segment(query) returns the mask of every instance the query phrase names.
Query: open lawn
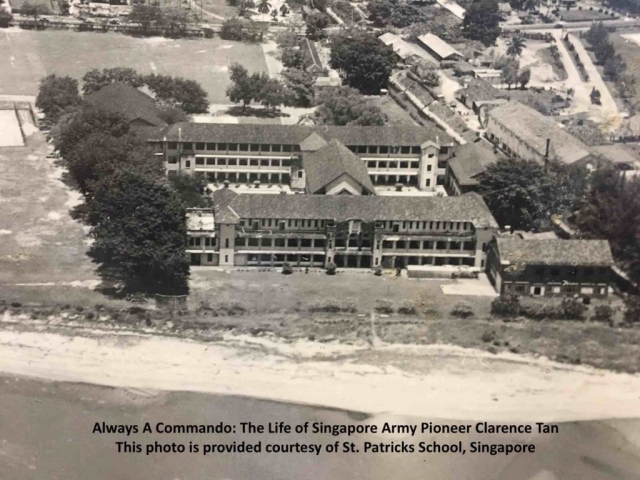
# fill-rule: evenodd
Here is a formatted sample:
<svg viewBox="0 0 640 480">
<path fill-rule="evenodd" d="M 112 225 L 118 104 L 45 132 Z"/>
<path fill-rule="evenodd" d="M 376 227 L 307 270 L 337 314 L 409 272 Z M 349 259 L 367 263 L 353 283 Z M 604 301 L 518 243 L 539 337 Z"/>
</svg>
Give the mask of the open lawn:
<svg viewBox="0 0 640 480">
<path fill-rule="evenodd" d="M 370 103 L 379 107 L 388 117 L 388 124 L 393 126 L 400 125 L 418 125 L 411 117 L 410 114 L 391 97 L 387 95 L 387 96 L 374 97 L 369 99 Z"/>
<path fill-rule="evenodd" d="M 241 62 L 251 72 L 268 72 L 263 52 L 260 46 L 225 41 L 218 38 L 210 39 L 168 39 L 159 37 L 138 38 L 115 33 L 101 33 L 62 31 L 31 31 L 11 28 L 0 30 L 0 94 L 27 95 L 37 94 L 39 80 L 49 74 L 69 75 L 79 79 L 91 68 L 121 67 L 131 67 L 142 73 L 155 73 L 181 76 L 198 81 L 207 92 L 211 103 L 228 103 L 225 92 L 228 83 L 228 65 L 234 62 Z"/>
</svg>

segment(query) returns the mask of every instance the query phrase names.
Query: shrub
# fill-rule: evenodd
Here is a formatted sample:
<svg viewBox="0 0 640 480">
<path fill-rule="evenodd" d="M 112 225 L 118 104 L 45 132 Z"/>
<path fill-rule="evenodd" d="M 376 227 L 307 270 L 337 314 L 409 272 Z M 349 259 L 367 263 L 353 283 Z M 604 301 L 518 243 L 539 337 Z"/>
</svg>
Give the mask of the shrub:
<svg viewBox="0 0 640 480">
<path fill-rule="evenodd" d="M 374 308 L 376 312 L 383 314 L 392 314 L 393 312 L 393 308 L 391 302 L 390 302 L 386 300 L 376 300 L 376 304 Z"/>
<path fill-rule="evenodd" d="M 407 303 L 405 304 L 404 304 L 398 308 L 398 313 L 405 315 L 415 315 L 417 314 L 417 310 L 415 306 L 411 304 Z"/>
<path fill-rule="evenodd" d="M 495 330 L 490 330 L 492 331 L 485 331 L 482 335 L 481 340 L 486 343 L 490 343 L 494 341 L 496 338 L 496 334 Z"/>
<path fill-rule="evenodd" d="M 474 313 L 470 306 L 465 304 L 459 304 L 454 307 L 450 314 L 455 317 L 465 319 L 474 316 Z"/>
<path fill-rule="evenodd" d="M 380 276 L 382 275 L 382 271 L 381 267 L 377 267 L 375 270 L 374 275 L 376 276 Z"/>
<path fill-rule="evenodd" d="M 90 320 L 94 319 L 95 318 L 95 314 L 93 312 L 89 312 L 85 314 L 85 319 Z"/>
<path fill-rule="evenodd" d="M 521 306 L 517 296 L 502 297 L 502 296 L 493 300 L 491 306 L 491 313 L 494 315 L 504 317 L 516 317 L 520 312 Z"/>
<path fill-rule="evenodd" d="M 632 323 L 636 323 L 640 322 L 640 297 L 635 296 L 631 296 L 627 299 L 626 306 L 625 315 L 624 317 L 626 322 Z"/>
<path fill-rule="evenodd" d="M 329 275 L 335 275 L 337 271 L 337 266 L 335 263 L 331 262 L 327 265 L 326 270 L 326 274 Z"/>
<path fill-rule="evenodd" d="M 353 313 L 357 312 L 355 305 L 351 303 L 341 304 L 330 301 L 327 302 L 313 305 L 309 307 L 309 311 L 315 313 L 321 312 L 328 313 Z"/>
<path fill-rule="evenodd" d="M 282 274 L 287 275 L 289 275 L 293 273 L 293 269 L 290 263 L 289 262 L 285 262 L 283 265 L 282 270 Z"/>
<path fill-rule="evenodd" d="M 603 322 L 610 322 L 612 318 L 614 311 L 612 307 L 608 305 L 600 305 L 595 308 L 594 314 L 592 317 L 593 320 Z"/>
<path fill-rule="evenodd" d="M 0 28 L 8 28 L 10 23 L 13 19 L 12 15 L 5 10 L 0 10 Z"/>
<path fill-rule="evenodd" d="M 560 306 L 562 317 L 560 318 L 567 320 L 579 320 L 584 318 L 584 314 L 587 309 L 587 307 L 574 299 L 568 298 L 564 298 Z"/>
</svg>

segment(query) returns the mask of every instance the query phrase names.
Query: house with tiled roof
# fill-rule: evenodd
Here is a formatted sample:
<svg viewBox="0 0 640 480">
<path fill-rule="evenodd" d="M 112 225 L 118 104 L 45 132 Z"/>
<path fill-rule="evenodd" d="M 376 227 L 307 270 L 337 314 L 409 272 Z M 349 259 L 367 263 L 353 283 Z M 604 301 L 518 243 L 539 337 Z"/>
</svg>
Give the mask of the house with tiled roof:
<svg viewBox="0 0 640 480">
<path fill-rule="evenodd" d="M 159 117 L 159 113 L 154 99 L 136 88 L 125 83 L 117 82 L 106 86 L 97 91 L 84 97 L 84 101 L 91 106 L 112 112 L 120 113 L 126 117 L 131 127 L 163 127 L 168 124 Z"/>
<path fill-rule="evenodd" d="M 487 256 L 487 274 L 499 293 L 503 295 L 560 297 L 565 296 L 578 296 L 601 297 L 607 296 L 611 272 L 614 262 L 608 241 L 604 240 L 525 239 L 512 235 L 508 237 L 496 237 L 489 245 Z"/>
<path fill-rule="evenodd" d="M 445 132 L 433 127 L 405 125 L 401 126 L 320 126 L 241 124 L 210 124 L 185 122 L 169 126 L 148 136 L 148 140 L 162 157 L 169 175 L 179 172 L 206 176 L 210 183 L 221 184 L 226 181 L 236 184 L 252 185 L 258 182 L 263 185 L 287 186 L 295 190 L 307 191 L 303 170 L 311 172 L 310 184 L 313 191 L 370 192 L 372 186 L 380 187 L 401 185 L 425 192 L 435 192 L 437 185 L 445 185 L 446 163 L 453 150 L 453 141 Z M 344 172 L 349 180 L 358 183 L 358 187 L 337 190 L 325 182 L 328 172 Z M 366 168 L 369 180 L 363 176 Z"/>
<path fill-rule="evenodd" d="M 459 60 L 464 58 L 463 54 L 450 45 L 439 37 L 431 33 L 428 33 L 417 38 L 419 44 L 431 55 L 438 61 L 451 60 Z"/>
<path fill-rule="evenodd" d="M 213 209 L 189 209 L 188 253 L 193 265 L 278 267 L 287 262 L 295 266 L 322 267 L 332 263 L 344 268 L 394 268 L 416 265 L 437 270 L 451 266 L 479 270 L 484 268 L 486 244 L 493 238 L 498 226 L 482 198 L 475 193 L 454 197 L 392 197 L 369 195 L 261 195 L 237 194 L 228 187 L 213 192 Z"/>
</svg>

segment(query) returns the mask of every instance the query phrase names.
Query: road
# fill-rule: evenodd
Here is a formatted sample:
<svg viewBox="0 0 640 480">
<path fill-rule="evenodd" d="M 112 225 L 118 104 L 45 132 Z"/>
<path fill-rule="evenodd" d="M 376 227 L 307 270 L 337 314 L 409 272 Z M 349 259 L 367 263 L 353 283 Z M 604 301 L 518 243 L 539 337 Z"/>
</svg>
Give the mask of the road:
<svg viewBox="0 0 640 480">
<path fill-rule="evenodd" d="M 373 480 L 403 479 L 476 480 L 614 480 L 637 479 L 640 472 L 640 451 L 633 439 L 633 431 L 640 432 L 640 420 L 585 422 L 560 424 L 558 434 L 508 435 L 415 435 L 357 435 L 350 437 L 335 437 L 325 434 L 200 435 L 148 434 L 137 433 L 127 438 L 123 435 L 92 433 L 96 422 L 115 424 L 157 424 L 206 424 L 250 422 L 265 424 L 278 420 L 295 426 L 306 421 L 330 424 L 375 424 L 381 427 L 384 422 L 420 424 L 433 418 L 372 418 L 356 413 L 241 398 L 191 393 L 161 393 L 107 388 L 76 384 L 45 382 L 16 377 L 0 377 L 0 406 L 0 477 L 4 480 L 61 480 L 80 479 L 103 480 L 181 480 L 330 479 L 335 480 L 359 478 Z M 213 457 L 187 453 L 145 454 L 118 454 L 115 442 L 125 440 L 142 444 L 158 441 L 162 443 L 228 443 L 241 441 L 271 443 L 333 443 L 336 439 L 352 441 L 361 448 L 365 442 L 437 442 L 444 443 L 480 441 L 491 443 L 520 442 L 536 445 L 536 453 L 506 455 L 470 454 L 462 455 L 414 453 L 377 454 L 367 453 L 307 454 L 219 454 Z"/>
<path fill-rule="evenodd" d="M 608 88 L 602 79 L 600 73 L 597 69 L 581 41 L 573 35 L 569 33 L 569 38 L 581 60 L 589 76 L 589 89 L 593 86 L 600 91 L 603 116 L 617 115 L 619 112 L 616 104 Z"/>
</svg>

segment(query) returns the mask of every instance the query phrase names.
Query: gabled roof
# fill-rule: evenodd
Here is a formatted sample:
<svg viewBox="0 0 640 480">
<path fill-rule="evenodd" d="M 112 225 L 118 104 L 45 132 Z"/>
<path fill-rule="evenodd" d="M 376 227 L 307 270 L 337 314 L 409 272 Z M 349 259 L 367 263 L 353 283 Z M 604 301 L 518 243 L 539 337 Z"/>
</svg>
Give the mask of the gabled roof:
<svg viewBox="0 0 640 480">
<path fill-rule="evenodd" d="M 571 164 L 590 155 L 589 147 L 575 137 L 569 134 L 552 119 L 527 106 L 515 101 L 509 101 L 490 110 L 486 116 L 495 121 L 511 132 L 519 139 L 527 144 L 539 155 L 544 156 L 546 151 L 546 140 L 550 139 L 551 154 L 556 156 L 558 160 L 564 163 Z"/>
<path fill-rule="evenodd" d="M 418 37 L 418 40 L 429 48 L 433 51 L 443 59 L 446 59 L 456 55 L 462 57 L 464 56 L 458 51 L 443 40 L 437 36 L 431 33 L 426 34 Z"/>
<path fill-rule="evenodd" d="M 519 263 L 535 265 L 604 266 L 610 266 L 614 264 L 609 242 L 605 240 L 578 240 L 544 239 L 526 240 L 515 237 L 503 238 L 496 238 L 499 255 L 502 263 L 507 262 L 511 264 Z"/>
<path fill-rule="evenodd" d="M 304 42 L 306 47 L 309 53 L 312 63 L 309 67 L 313 66 L 317 67 L 322 70 L 323 66 L 322 61 L 320 58 L 316 48 L 315 42 L 312 41 L 305 37 Z"/>
<path fill-rule="evenodd" d="M 215 218 L 217 223 L 238 223 L 239 219 L 315 219 L 332 220 L 339 222 L 356 219 L 367 221 L 387 220 L 404 221 L 464 221 L 473 223 L 476 228 L 497 228 L 497 224 L 488 208 L 480 196 L 472 193 L 454 197 L 413 197 L 318 195 L 303 194 L 299 195 L 257 195 L 249 194 L 239 195 L 232 192 L 223 199 L 216 199 L 218 193 L 229 189 L 224 189 L 214 193 Z"/>
<path fill-rule="evenodd" d="M 300 148 L 302 152 L 309 151 L 315 151 L 327 145 L 327 141 L 315 132 L 314 132 L 300 144 Z"/>
<path fill-rule="evenodd" d="M 375 194 L 375 189 L 373 185 L 364 162 L 356 155 L 335 139 L 333 139 L 323 147 L 314 152 L 309 152 L 303 155 L 303 166 L 305 171 L 306 181 L 306 185 L 308 193 L 317 193 L 321 191 L 330 183 L 346 174 L 352 178 L 370 193 Z"/>
<path fill-rule="evenodd" d="M 453 144 L 451 138 L 444 132 L 436 127 L 426 127 L 410 125 L 384 126 L 324 126 L 312 127 L 295 125 L 229 124 L 201 123 L 183 122 L 168 126 L 149 140 L 162 140 L 166 137 L 167 141 L 205 142 L 300 145 L 314 132 L 326 140 L 337 139 L 345 146 L 372 145 L 401 146 L 420 146 L 429 141 L 437 142 L 441 145 Z"/>
<path fill-rule="evenodd" d="M 166 122 L 161 119 L 158 114 L 154 99 L 137 89 L 125 83 L 117 82 L 106 86 L 95 92 L 86 96 L 84 99 L 87 103 L 97 108 L 122 114 L 130 121 L 141 120 L 152 126 L 167 126 Z"/>
<path fill-rule="evenodd" d="M 485 172 L 488 166 L 497 162 L 498 156 L 488 147 L 471 142 L 455 148 L 455 156 L 451 158 L 448 162 L 450 168 L 453 172 L 460 186 L 473 186 L 478 184 L 477 176 Z"/>
</svg>

